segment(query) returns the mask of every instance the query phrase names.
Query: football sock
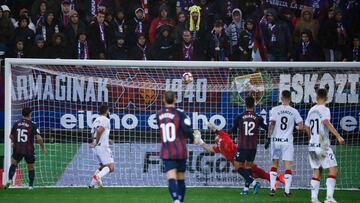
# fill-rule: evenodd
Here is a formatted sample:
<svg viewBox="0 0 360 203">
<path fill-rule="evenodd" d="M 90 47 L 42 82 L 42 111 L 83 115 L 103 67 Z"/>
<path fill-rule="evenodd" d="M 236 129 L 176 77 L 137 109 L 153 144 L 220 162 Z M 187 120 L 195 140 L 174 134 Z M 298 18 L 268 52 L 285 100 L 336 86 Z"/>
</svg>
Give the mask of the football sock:
<svg viewBox="0 0 360 203">
<path fill-rule="evenodd" d="M 252 170 L 252 173 L 257 175 L 257 177 L 262 179 L 269 180 L 270 182 L 270 177 L 269 173 L 268 173 L 264 170 L 261 168 L 254 166 L 253 166 L 251 170 Z"/>
<path fill-rule="evenodd" d="M 179 180 L 177 181 L 178 187 L 178 200 L 180 200 L 180 202 L 184 202 L 185 193 L 186 189 L 185 181 L 183 180 Z"/>
<path fill-rule="evenodd" d="M 32 187 L 33 185 L 34 180 L 35 176 L 35 170 L 29 170 L 28 173 L 29 182 L 29 186 Z"/>
<path fill-rule="evenodd" d="M 168 182 L 168 189 L 171 196 L 174 201 L 178 199 L 177 190 L 178 192 L 177 187 L 177 181 L 174 179 L 169 179 Z"/>
<path fill-rule="evenodd" d="M 292 171 L 290 170 L 286 170 L 285 173 L 284 177 L 285 179 L 285 191 L 286 193 L 290 193 L 290 189 L 292 181 Z"/>
<path fill-rule="evenodd" d="M 277 188 L 275 188 L 277 176 L 278 175 L 277 170 L 277 168 L 275 167 L 271 167 L 270 174 L 270 188 L 275 190 Z"/>
<path fill-rule="evenodd" d="M 320 179 L 316 178 L 313 177 L 311 181 L 311 198 L 314 199 L 318 199 L 318 195 L 320 184 Z"/>
<path fill-rule="evenodd" d="M 90 186 L 94 186 L 96 184 L 96 180 L 95 180 L 92 178 L 90 185 Z M 94 173 L 94 175 L 98 175 L 98 174 L 100 171 L 98 168 Z"/>
<path fill-rule="evenodd" d="M 105 166 L 98 174 L 99 177 L 101 178 L 108 174 L 110 171 L 109 167 L 107 166 Z"/>
<path fill-rule="evenodd" d="M 326 181 L 327 191 L 327 198 L 333 198 L 334 190 L 336 182 L 336 177 L 334 176 L 329 175 Z"/>
<path fill-rule="evenodd" d="M 255 182 L 255 183 L 257 182 L 255 181 L 254 180 L 252 176 L 252 170 L 250 169 L 246 169 L 247 177 L 248 175 L 248 180 L 247 180 L 250 184 Z"/>
<path fill-rule="evenodd" d="M 11 164 L 8 175 L 9 176 L 9 180 L 12 180 L 14 175 L 16 171 L 16 165 Z"/>
</svg>

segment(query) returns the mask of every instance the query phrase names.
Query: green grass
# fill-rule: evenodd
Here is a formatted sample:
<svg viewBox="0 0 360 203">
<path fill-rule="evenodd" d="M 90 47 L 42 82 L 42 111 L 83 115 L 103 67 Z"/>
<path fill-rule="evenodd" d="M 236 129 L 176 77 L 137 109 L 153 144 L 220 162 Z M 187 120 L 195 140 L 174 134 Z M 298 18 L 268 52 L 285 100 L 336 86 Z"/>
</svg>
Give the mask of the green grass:
<svg viewBox="0 0 360 203">
<path fill-rule="evenodd" d="M 55 202 L 68 203 L 108 203 L 112 202 L 127 203 L 168 203 L 172 202 L 166 188 L 107 188 L 91 190 L 86 188 L 63 188 L 59 189 L 54 188 L 50 189 L 35 189 L 31 191 L 20 189 L 0 190 L 0 196 L 1 202 L 22 203 L 43 203 Z M 259 194 L 253 195 L 243 196 L 239 194 L 240 189 L 216 188 L 189 188 L 186 193 L 186 197 L 185 201 L 191 203 L 237 203 L 241 202 L 252 203 L 259 203 L 263 202 L 270 203 L 274 202 L 283 203 L 307 203 L 310 199 L 310 190 L 293 190 L 294 197 L 290 198 L 286 198 L 282 196 L 281 191 L 274 197 L 270 197 L 268 194 L 268 190 L 261 190 Z M 360 202 L 360 191 L 335 191 L 335 198 L 341 203 L 353 203 Z M 325 195 L 325 191 L 321 191 L 318 199 L 324 201 Z"/>
</svg>

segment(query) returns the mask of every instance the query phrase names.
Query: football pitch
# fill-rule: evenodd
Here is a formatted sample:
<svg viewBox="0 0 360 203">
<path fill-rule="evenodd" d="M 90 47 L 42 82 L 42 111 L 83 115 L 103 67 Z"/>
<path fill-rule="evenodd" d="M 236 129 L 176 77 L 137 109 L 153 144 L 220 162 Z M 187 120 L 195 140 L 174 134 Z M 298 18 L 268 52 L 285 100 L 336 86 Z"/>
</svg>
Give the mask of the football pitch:
<svg viewBox="0 0 360 203">
<path fill-rule="evenodd" d="M 35 188 L 34 190 L 18 189 L 0 190 L 0 198 L 1 202 L 22 203 L 48 203 L 52 202 L 67 203 L 108 203 L 112 202 L 123 203 L 170 203 L 172 202 L 166 188 L 106 188 L 98 189 L 76 188 L 55 188 L 45 189 Z M 310 202 L 310 190 L 292 190 L 294 195 L 290 198 L 284 198 L 280 189 L 275 197 L 270 197 L 268 194 L 268 189 L 263 189 L 256 195 L 250 194 L 247 196 L 240 195 L 241 189 L 225 188 L 189 188 L 186 193 L 185 202 L 192 203 L 236 203 L 241 202 L 254 203 L 265 202 L 269 203 L 273 202 L 290 203 L 303 203 Z M 335 197 L 339 203 L 353 203 L 360 202 L 360 191 L 335 191 Z M 320 202 L 325 199 L 325 191 L 321 190 L 319 197 Z"/>
</svg>

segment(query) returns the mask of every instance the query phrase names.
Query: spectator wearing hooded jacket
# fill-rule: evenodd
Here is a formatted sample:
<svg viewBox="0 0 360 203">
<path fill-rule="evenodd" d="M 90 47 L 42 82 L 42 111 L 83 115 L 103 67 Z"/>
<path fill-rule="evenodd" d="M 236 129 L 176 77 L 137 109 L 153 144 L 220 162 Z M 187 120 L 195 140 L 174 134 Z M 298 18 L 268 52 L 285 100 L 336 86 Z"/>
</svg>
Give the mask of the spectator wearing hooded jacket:
<svg viewBox="0 0 360 203">
<path fill-rule="evenodd" d="M 70 0 L 63 0 L 61 4 L 61 10 L 59 18 L 59 25 L 61 26 L 61 30 L 66 30 L 68 26 L 70 23 L 70 14 L 69 16 L 71 9 Z"/>
<path fill-rule="evenodd" d="M 28 58 L 48 58 L 48 51 L 47 49 L 45 40 L 44 40 L 42 35 L 39 34 L 35 36 L 35 43 L 29 50 Z"/>
<path fill-rule="evenodd" d="M 0 56 L 5 54 L 7 43 L 8 43 L 10 39 L 15 39 L 13 35 L 14 29 L 14 27 L 11 21 L 8 17 L 3 15 L 3 12 L 1 6 L 0 9 Z"/>
<path fill-rule="evenodd" d="M 135 60 L 150 60 L 152 59 L 151 54 L 151 49 L 150 45 L 146 42 L 146 37 L 145 35 L 141 33 L 142 34 L 138 34 L 137 38 L 137 42 L 136 46 L 133 47 L 130 52 L 130 59 Z"/>
<path fill-rule="evenodd" d="M 191 34 L 192 38 L 192 41 L 196 41 L 203 50 L 203 54 L 202 52 L 201 55 L 207 56 L 208 43 L 208 39 L 207 26 L 205 21 L 202 16 L 201 11 L 201 7 L 194 5 L 189 8 L 190 13 L 189 20 L 189 30 Z"/>
<path fill-rule="evenodd" d="M 29 20 L 30 19 L 24 16 L 21 16 L 19 20 L 19 27 L 16 28 L 14 32 L 10 41 L 12 47 L 15 43 L 17 39 L 21 39 L 24 40 L 24 46 L 27 47 L 31 46 L 33 44 L 34 40 L 34 32 L 28 26 Z"/>
<path fill-rule="evenodd" d="M 305 29 L 307 30 L 302 31 L 300 35 L 301 37 L 294 50 L 293 59 L 295 61 L 319 61 L 323 60 L 322 52 L 317 42 L 312 39 L 312 32 L 313 31 Z"/>
<path fill-rule="evenodd" d="M 360 62 L 360 35 L 354 35 L 353 40 L 350 46 L 349 45 L 345 52 L 344 61 L 347 61 Z"/>
<path fill-rule="evenodd" d="M 58 59 L 65 59 L 69 58 L 67 43 L 65 37 L 63 33 L 56 33 L 52 36 L 50 45 L 48 48 L 48 54 L 49 58 Z"/>
<path fill-rule="evenodd" d="M 113 33 L 114 31 L 114 34 L 120 36 L 120 35 L 126 37 L 128 34 L 129 30 L 129 26 L 128 21 L 125 16 L 124 10 L 120 9 L 118 10 L 117 10 L 114 17 L 110 23 L 110 26 Z"/>
<path fill-rule="evenodd" d="M 232 21 L 225 29 L 226 34 L 228 37 L 230 41 L 230 48 L 231 60 L 236 60 L 236 58 L 239 59 L 240 55 L 240 51 L 237 46 L 239 43 L 239 36 L 241 32 L 244 28 L 244 23 L 242 18 L 242 14 L 241 10 L 236 8 L 232 12 Z"/>
<path fill-rule="evenodd" d="M 178 13 L 177 22 L 177 23 L 172 33 L 172 36 L 174 40 L 174 43 L 177 44 L 181 43 L 182 39 L 183 32 L 186 30 L 188 30 L 188 23 L 187 21 L 185 12 L 182 12 L 182 11 Z"/>
<path fill-rule="evenodd" d="M 137 42 L 137 36 L 141 34 L 148 36 L 149 24 L 145 17 L 144 9 L 140 7 L 137 7 L 134 12 L 135 16 L 131 19 L 129 27 L 129 33 L 132 33 L 128 36 L 129 46 L 136 46 Z"/>
<path fill-rule="evenodd" d="M 292 49 L 292 43 L 293 43 L 291 34 L 287 25 L 287 24 L 277 18 L 277 13 L 274 8 L 269 8 L 266 13 L 266 23 L 261 24 L 260 29 L 261 27 L 262 37 L 264 39 L 264 43 L 267 50 L 268 57 L 268 61 L 287 61 L 289 56 L 291 55 Z"/>
<path fill-rule="evenodd" d="M 168 17 L 168 8 L 164 3 L 161 7 L 160 5 L 159 14 L 159 16 L 152 21 L 150 25 L 149 34 L 149 40 L 151 44 L 154 43 L 156 36 L 158 32 L 157 32 L 161 25 L 167 25 L 171 27 L 173 29 L 174 26 L 175 28 L 175 21 Z"/>
<path fill-rule="evenodd" d="M 127 60 L 128 58 L 128 51 L 126 46 L 125 35 L 122 33 L 117 33 L 115 37 L 115 42 L 109 49 L 109 53 L 107 54 L 108 58 L 108 59 L 117 60 Z"/>
<path fill-rule="evenodd" d="M 29 17 L 29 12 L 26 8 L 22 8 L 19 12 L 19 17 L 24 16 L 28 18 L 29 19 L 29 23 L 28 27 L 35 32 L 36 32 L 36 28 L 34 24 L 31 20 L 30 15 Z M 19 23 L 19 19 L 14 25 L 15 29 L 16 28 L 18 27 L 20 22 Z"/>
<path fill-rule="evenodd" d="M 301 14 L 300 21 L 296 24 L 293 36 L 295 42 L 299 42 L 301 33 L 306 30 L 310 30 L 312 34 L 312 39 L 316 41 L 317 41 L 317 38 L 320 26 L 318 20 L 314 19 L 313 14 L 313 9 L 309 7 L 304 7 L 301 12 Z"/>
<path fill-rule="evenodd" d="M 55 13 L 52 11 L 48 11 L 45 15 L 45 20 L 43 24 L 42 25 L 37 27 L 36 34 L 39 34 L 43 36 L 43 40 L 47 41 L 50 43 L 53 34 L 61 32 L 60 31 L 60 27 L 58 23 L 57 24 L 57 20 L 55 17 Z"/>
<path fill-rule="evenodd" d="M 174 60 L 175 56 L 174 49 L 174 41 L 171 36 L 171 27 L 168 25 L 162 25 L 157 29 L 159 30 L 159 34 L 156 38 L 153 44 L 152 51 L 153 51 L 152 55 L 154 60 Z"/>
<path fill-rule="evenodd" d="M 221 20 L 217 20 L 214 25 L 214 28 L 210 36 L 209 50 L 208 51 L 210 60 L 213 61 L 229 61 L 230 51 L 230 45 L 227 37 L 224 30 L 223 23 Z"/>
<path fill-rule="evenodd" d="M 7 51 L 6 56 L 8 58 L 26 58 L 27 54 L 24 41 L 23 39 L 16 39 L 14 47 L 10 47 Z"/>
<path fill-rule="evenodd" d="M 79 15 L 77 11 L 75 10 L 73 10 L 69 12 L 70 21 L 65 31 L 66 36 L 69 43 L 70 44 L 74 44 L 77 39 L 77 38 L 79 31 L 84 31 L 87 29 L 85 24 L 79 19 Z"/>
<path fill-rule="evenodd" d="M 242 30 L 239 37 L 239 41 L 236 47 L 237 52 L 240 54 L 235 56 L 237 57 L 232 57 L 232 60 L 248 61 L 252 61 L 252 53 L 253 51 L 256 32 L 256 25 L 253 19 L 249 18 L 245 22 L 244 30 Z"/>
</svg>

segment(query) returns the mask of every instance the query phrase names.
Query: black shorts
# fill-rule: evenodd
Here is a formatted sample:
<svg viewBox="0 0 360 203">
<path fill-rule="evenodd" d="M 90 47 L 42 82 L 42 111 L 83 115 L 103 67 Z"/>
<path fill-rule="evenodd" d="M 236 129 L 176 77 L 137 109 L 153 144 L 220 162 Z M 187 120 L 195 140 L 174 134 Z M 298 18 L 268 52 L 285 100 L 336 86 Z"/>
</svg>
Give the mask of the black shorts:
<svg viewBox="0 0 360 203">
<path fill-rule="evenodd" d="M 35 155 L 33 154 L 20 154 L 14 153 L 12 156 L 12 158 L 18 162 L 19 163 L 24 157 L 26 162 L 28 164 L 33 164 L 35 161 Z"/>
<path fill-rule="evenodd" d="M 241 163 L 248 162 L 254 162 L 257 150 L 255 149 L 248 149 L 250 150 L 244 149 L 238 149 L 236 153 L 235 158 L 236 161 Z"/>
<path fill-rule="evenodd" d="M 184 172 L 186 171 L 186 167 L 187 159 L 179 159 L 173 160 L 167 159 L 163 159 L 164 171 L 164 173 L 168 172 L 168 171 L 173 169 L 177 169 L 177 172 Z"/>
</svg>

